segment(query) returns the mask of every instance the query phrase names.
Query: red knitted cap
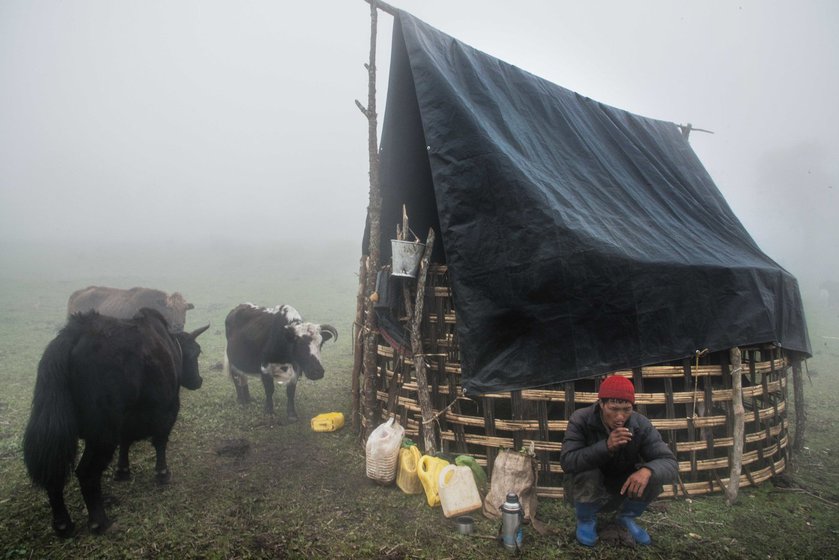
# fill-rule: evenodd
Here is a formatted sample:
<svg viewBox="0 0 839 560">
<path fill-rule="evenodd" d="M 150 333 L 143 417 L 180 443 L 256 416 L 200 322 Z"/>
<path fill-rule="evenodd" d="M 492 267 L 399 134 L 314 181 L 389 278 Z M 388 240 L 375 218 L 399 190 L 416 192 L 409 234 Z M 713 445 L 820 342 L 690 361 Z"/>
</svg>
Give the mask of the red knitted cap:
<svg viewBox="0 0 839 560">
<path fill-rule="evenodd" d="M 598 398 L 603 399 L 617 399 L 627 401 L 633 404 L 635 403 L 635 396 L 634 387 L 631 381 L 627 378 L 615 375 L 606 378 L 600 385 L 598 394 Z"/>
</svg>

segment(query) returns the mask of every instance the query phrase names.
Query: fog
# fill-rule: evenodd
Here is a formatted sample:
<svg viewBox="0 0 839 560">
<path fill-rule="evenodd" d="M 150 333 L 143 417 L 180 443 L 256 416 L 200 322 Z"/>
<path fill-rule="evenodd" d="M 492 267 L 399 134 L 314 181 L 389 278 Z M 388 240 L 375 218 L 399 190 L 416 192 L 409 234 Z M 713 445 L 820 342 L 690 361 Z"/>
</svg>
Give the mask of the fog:
<svg viewBox="0 0 839 560">
<path fill-rule="evenodd" d="M 0 247 L 40 244 L 76 247 L 94 243 L 264 242 L 360 242 L 368 198 L 367 123 L 353 101 L 367 102 L 367 74 L 363 66 L 369 55 L 369 6 L 361 0 L 322 0 L 318 2 L 224 1 L 3 0 L 0 11 Z M 638 114 L 714 131 L 691 133 L 691 144 L 740 219 L 765 251 L 810 286 L 826 278 L 839 279 L 837 210 L 839 191 L 839 108 L 839 4 L 832 1 L 707 1 L 699 3 L 602 1 L 395 0 L 391 3 L 472 46 L 589 97 Z M 379 15 L 378 98 L 380 116 L 384 115 L 392 18 Z"/>
</svg>

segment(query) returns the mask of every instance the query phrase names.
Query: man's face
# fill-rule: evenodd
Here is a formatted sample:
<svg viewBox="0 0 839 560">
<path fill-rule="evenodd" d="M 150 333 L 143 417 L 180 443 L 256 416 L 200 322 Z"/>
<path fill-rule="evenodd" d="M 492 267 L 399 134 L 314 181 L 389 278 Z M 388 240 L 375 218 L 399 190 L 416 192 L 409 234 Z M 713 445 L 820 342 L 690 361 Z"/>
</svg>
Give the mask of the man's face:
<svg viewBox="0 0 839 560">
<path fill-rule="evenodd" d="M 611 399 L 601 402 L 602 420 L 607 429 L 611 431 L 619 427 L 624 427 L 626 422 L 633 412 L 633 406 L 630 402 Z"/>
</svg>

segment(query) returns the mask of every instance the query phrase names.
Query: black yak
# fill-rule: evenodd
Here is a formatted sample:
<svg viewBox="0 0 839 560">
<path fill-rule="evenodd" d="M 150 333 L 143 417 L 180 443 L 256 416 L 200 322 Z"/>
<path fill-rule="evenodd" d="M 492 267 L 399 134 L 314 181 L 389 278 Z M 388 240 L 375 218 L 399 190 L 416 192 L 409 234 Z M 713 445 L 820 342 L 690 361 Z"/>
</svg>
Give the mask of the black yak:
<svg viewBox="0 0 839 560">
<path fill-rule="evenodd" d="M 209 325 L 190 333 L 171 333 L 164 317 L 157 310 L 141 309 L 133 319 L 125 320 L 109 317 L 93 312 L 72 315 L 66 325 L 48 345 L 39 363 L 30 418 L 24 434 L 23 448 L 26 467 L 33 482 L 47 491 L 52 513 L 52 525 L 58 535 L 65 537 L 73 535 L 74 526 L 64 502 L 64 487 L 76 460 L 79 439 L 85 440 L 84 451 L 76 469 L 76 474 L 89 516 L 89 529 L 95 533 L 104 532 L 111 524 L 104 510 L 101 488 L 101 475 L 111 461 L 117 446 L 121 446 L 119 472 L 128 473 L 128 448 L 132 442 L 150 437 L 156 452 L 156 475 L 159 482 L 168 482 L 169 476 L 165 453 L 169 435 L 179 412 L 179 388 L 197 389 L 203 384 L 197 366 L 201 348 L 195 340 Z"/>
</svg>

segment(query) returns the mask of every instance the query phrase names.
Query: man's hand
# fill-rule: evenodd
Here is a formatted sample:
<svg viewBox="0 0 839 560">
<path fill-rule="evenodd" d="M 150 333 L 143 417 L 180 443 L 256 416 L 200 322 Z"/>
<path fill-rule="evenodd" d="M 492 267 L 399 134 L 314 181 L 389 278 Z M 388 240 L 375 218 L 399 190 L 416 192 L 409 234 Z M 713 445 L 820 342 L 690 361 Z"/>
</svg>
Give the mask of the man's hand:
<svg viewBox="0 0 839 560">
<path fill-rule="evenodd" d="M 632 435 L 629 429 L 625 427 L 618 427 L 610 432 L 607 442 L 607 447 L 610 452 L 614 452 L 631 441 Z"/>
<path fill-rule="evenodd" d="M 641 468 L 628 477 L 621 489 L 620 494 L 622 495 L 626 494 L 631 498 L 641 498 L 645 490 L 652 475 L 652 471 L 646 467 L 641 467 Z"/>
</svg>

